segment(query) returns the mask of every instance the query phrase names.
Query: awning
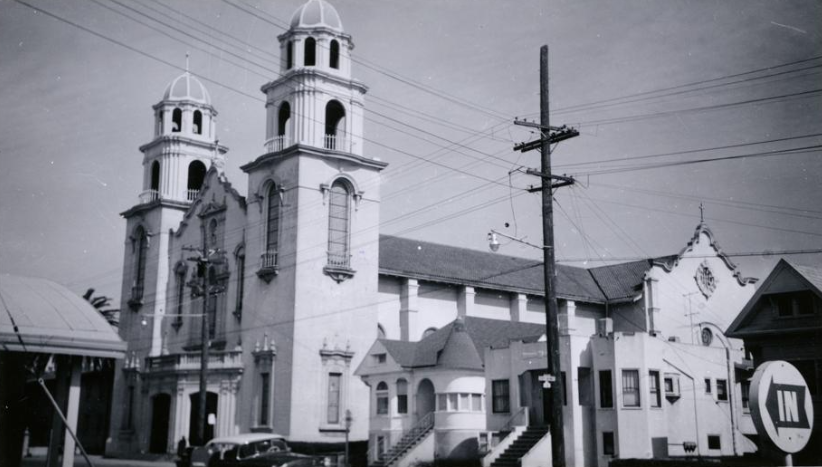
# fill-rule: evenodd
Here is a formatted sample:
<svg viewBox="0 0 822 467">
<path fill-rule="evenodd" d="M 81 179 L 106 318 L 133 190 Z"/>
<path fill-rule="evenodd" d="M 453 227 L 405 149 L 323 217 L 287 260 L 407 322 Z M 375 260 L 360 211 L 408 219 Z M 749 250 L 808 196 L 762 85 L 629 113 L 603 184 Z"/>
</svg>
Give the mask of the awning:
<svg viewBox="0 0 822 467">
<path fill-rule="evenodd" d="M 0 317 L 0 350 L 86 356 L 110 358 L 124 358 L 126 345 L 107 321 L 91 304 L 65 287 L 49 280 L 0 274 Z M 16 323 L 17 332 L 13 329 Z"/>
</svg>

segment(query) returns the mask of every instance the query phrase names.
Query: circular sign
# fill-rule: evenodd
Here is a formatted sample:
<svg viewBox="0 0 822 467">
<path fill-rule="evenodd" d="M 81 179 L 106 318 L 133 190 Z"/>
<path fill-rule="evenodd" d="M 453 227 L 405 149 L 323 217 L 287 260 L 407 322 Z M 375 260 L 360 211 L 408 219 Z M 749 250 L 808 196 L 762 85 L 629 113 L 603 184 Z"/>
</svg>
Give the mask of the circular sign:
<svg viewBox="0 0 822 467">
<path fill-rule="evenodd" d="M 807 384 L 798 370 L 792 365 L 784 361 L 770 361 L 759 366 L 755 372 L 751 383 L 750 394 L 751 414 L 758 433 L 769 440 L 779 449 L 786 453 L 793 454 L 803 449 L 809 440 L 814 420 L 812 400 Z"/>
</svg>

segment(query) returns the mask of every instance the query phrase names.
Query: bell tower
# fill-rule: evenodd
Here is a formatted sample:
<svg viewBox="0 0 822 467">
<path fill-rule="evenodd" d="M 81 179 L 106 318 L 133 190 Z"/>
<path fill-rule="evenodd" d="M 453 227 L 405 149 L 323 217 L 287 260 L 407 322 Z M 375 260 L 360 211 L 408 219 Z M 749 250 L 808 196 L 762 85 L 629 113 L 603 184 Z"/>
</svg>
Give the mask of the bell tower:
<svg viewBox="0 0 822 467">
<path fill-rule="evenodd" d="M 365 153 L 363 133 L 363 110 L 367 86 L 351 77 L 352 36 L 346 34 L 336 9 L 324 0 L 309 0 L 294 12 L 288 31 L 279 36 L 281 59 L 280 75 L 260 88 L 266 96 L 266 129 L 263 155 L 241 168 L 248 174 L 246 257 L 259 259 L 255 266 L 248 265 L 253 275 L 246 283 L 245 302 L 250 313 L 243 315 L 244 342 L 264 342 L 269 338 L 277 342 L 277 353 L 270 366 L 259 369 L 258 381 L 267 380 L 269 371 L 274 395 L 267 427 L 247 426 L 240 430 L 261 430 L 267 428 L 300 442 L 335 443 L 346 428 L 346 411 L 350 411 L 354 420 L 350 433 L 353 440 L 367 440 L 369 390 L 353 373 L 377 336 L 380 173 L 387 164 Z M 254 399 L 255 395 L 250 385 L 242 388 L 242 398 Z"/>
</svg>

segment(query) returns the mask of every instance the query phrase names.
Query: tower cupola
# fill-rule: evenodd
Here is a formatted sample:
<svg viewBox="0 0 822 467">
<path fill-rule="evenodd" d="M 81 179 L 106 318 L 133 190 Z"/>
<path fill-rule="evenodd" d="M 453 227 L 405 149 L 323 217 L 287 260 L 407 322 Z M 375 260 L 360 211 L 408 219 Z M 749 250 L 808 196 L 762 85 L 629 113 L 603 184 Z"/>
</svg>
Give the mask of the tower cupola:
<svg viewBox="0 0 822 467">
<path fill-rule="evenodd" d="M 143 154 L 144 180 L 140 203 L 147 203 L 162 200 L 188 204 L 198 196 L 208 169 L 212 164 L 222 171 L 226 149 L 218 144 L 216 136 L 216 109 L 212 106 L 210 94 L 200 80 L 190 73 L 187 64 L 185 72 L 170 82 L 163 95 L 162 100 L 153 106 L 155 120 L 153 141 L 140 147 Z"/>
<path fill-rule="evenodd" d="M 351 52 L 354 46 L 350 36 L 344 32 L 341 19 L 334 7 L 324 0 L 309 0 L 293 13 L 289 30 L 279 36 L 281 58 L 280 77 L 262 87 L 262 91 L 267 94 L 267 123 L 265 148 L 267 152 L 279 152 L 297 144 L 323 149 L 362 155 L 363 102 L 367 87 L 362 83 L 351 78 Z"/>
</svg>

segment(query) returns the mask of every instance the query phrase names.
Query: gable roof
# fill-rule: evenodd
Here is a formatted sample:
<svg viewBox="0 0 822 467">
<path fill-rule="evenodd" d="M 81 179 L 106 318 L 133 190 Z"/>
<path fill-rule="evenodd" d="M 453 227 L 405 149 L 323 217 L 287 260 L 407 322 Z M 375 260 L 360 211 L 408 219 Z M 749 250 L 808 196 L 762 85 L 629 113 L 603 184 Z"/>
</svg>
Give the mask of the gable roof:
<svg viewBox="0 0 822 467">
<path fill-rule="evenodd" d="M 398 237 L 380 235 L 380 273 L 391 275 L 495 289 L 544 296 L 544 274 L 542 261 L 534 260 Z M 658 262 L 674 260 L 676 255 L 598 267 L 589 269 L 561 264 L 557 265 L 556 285 L 558 298 L 593 303 L 631 299 L 641 291 L 644 276 L 648 269 Z"/>
<path fill-rule="evenodd" d="M 467 316 L 459 318 L 417 342 L 411 342 L 382 339 L 380 341 L 396 362 L 405 368 L 440 366 L 450 368 L 481 369 L 484 362 L 484 349 L 507 346 L 511 340 L 535 341 L 545 334 L 545 326 L 541 324 L 507 321 Z"/>
<path fill-rule="evenodd" d="M 761 310 L 756 305 L 761 301 L 762 297 L 771 293 L 771 285 L 783 271 L 792 271 L 807 284 L 808 289 L 822 299 L 822 267 L 813 267 L 795 264 L 785 259 L 781 258 L 728 328 L 725 334 L 730 337 L 742 338 L 758 334 L 770 334 L 786 332 L 811 331 L 822 329 L 822 324 L 817 317 L 811 317 L 798 323 L 792 319 L 788 321 L 770 321 L 763 329 L 763 324 L 751 325 L 756 315 Z M 808 327 L 809 323 L 818 323 L 816 327 L 812 326 Z"/>
</svg>

